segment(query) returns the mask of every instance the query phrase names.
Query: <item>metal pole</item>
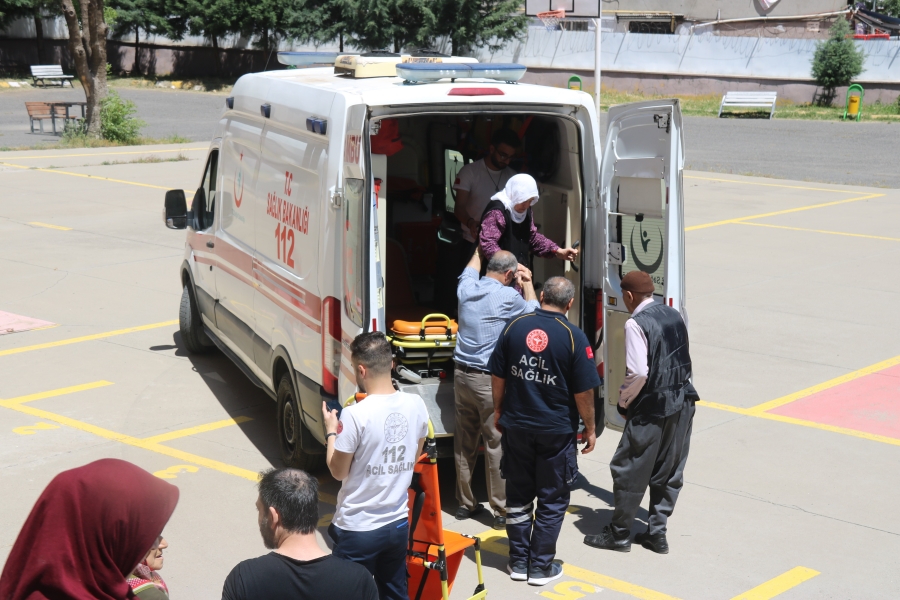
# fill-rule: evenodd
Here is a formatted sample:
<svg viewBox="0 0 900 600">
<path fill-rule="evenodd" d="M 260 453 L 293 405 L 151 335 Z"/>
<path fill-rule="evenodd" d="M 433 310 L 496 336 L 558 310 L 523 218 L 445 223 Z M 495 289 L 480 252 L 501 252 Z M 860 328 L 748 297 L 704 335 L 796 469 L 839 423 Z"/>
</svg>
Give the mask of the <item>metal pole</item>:
<svg viewBox="0 0 900 600">
<path fill-rule="evenodd" d="M 594 69 L 595 107 L 599 120 L 600 106 L 601 80 L 601 18 L 594 19 L 595 27 L 595 47 L 594 58 L 595 62 Z"/>
</svg>

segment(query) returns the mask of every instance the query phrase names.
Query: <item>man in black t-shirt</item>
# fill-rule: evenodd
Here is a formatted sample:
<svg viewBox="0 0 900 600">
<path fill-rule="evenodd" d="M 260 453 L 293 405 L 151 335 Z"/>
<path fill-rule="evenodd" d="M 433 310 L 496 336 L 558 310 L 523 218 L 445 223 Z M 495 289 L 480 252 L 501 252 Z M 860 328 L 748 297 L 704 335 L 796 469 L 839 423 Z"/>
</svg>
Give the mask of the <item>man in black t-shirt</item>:
<svg viewBox="0 0 900 600">
<path fill-rule="evenodd" d="M 273 552 L 260 557 L 243 561 L 234 567 L 225 580 L 222 600 L 294 600 L 332 598 L 378 600 L 376 585 L 371 575 L 363 566 L 332 556 L 321 549 L 316 538 L 316 528 L 318 521 L 318 481 L 302 470 L 283 468 L 264 471 L 258 484 L 259 496 L 257 500 L 258 522 L 264 545 Z"/>
<path fill-rule="evenodd" d="M 590 346 L 584 333 L 569 323 L 565 314 L 572 306 L 575 291 L 572 282 L 562 277 L 553 277 L 546 282 L 541 293 L 541 308 L 532 313 L 515 318 L 506 325 L 495 347 L 490 363 L 496 427 L 502 431 L 503 456 L 501 470 L 506 480 L 507 504 L 506 528 L 509 540 L 509 563 L 507 569 L 512 579 L 535 585 L 544 585 L 562 576 L 562 566 L 553 560 L 564 514 L 569 505 L 570 489 L 577 476 L 576 439 L 579 414 L 585 424 L 583 454 L 591 452 L 595 446 L 594 390 L 600 383 Z M 534 512 L 534 499 L 539 507 Z"/>
</svg>

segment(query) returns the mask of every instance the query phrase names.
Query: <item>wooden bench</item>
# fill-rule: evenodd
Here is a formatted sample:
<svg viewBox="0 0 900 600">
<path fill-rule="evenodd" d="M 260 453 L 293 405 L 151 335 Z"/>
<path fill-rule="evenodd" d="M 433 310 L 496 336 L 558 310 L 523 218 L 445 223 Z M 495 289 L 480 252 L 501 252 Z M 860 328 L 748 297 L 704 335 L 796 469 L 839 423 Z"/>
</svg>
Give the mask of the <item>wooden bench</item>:
<svg viewBox="0 0 900 600">
<path fill-rule="evenodd" d="M 46 87 L 46 82 L 50 81 L 55 84 L 57 83 L 61 86 L 65 86 L 68 82 L 69 87 L 73 86 L 69 80 L 73 79 L 73 76 L 64 74 L 61 65 L 34 65 L 30 67 L 34 84 L 37 85 L 40 81 L 42 87 Z"/>
<path fill-rule="evenodd" d="M 739 92 L 733 91 L 727 93 L 723 96 L 718 115 L 721 118 L 723 109 L 729 107 L 743 107 L 766 108 L 770 109 L 769 119 L 771 119 L 774 115 L 777 97 L 777 92 L 773 91 L 747 92 Z"/>
<path fill-rule="evenodd" d="M 56 119 L 61 119 L 65 121 L 67 116 L 65 105 L 58 105 L 48 102 L 25 102 L 26 107 L 30 121 L 30 125 L 31 133 L 35 133 L 35 122 L 38 121 L 40 132 L 44 134 L 43 123 L 45 120 L 50 119 L 52 124 L 53 134 L 57 134 Z M 71 115 L 68 119 L 77 119 L 78 117 Z"/>
</svg>

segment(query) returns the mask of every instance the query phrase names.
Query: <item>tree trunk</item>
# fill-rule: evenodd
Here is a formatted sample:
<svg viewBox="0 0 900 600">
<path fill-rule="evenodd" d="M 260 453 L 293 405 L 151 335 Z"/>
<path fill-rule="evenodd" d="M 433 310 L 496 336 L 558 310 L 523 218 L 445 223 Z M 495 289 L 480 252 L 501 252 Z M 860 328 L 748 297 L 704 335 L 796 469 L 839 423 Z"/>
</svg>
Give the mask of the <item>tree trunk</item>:
<svg viewBox="0 0 900 600">
<path fill-rule="evenodd" d="M 86 133 L 91 137 L 100 138 L 100 107 L 108 92 L 106 74 L 107 59 L 106 54 L 106 43 L 108 28 L 103 19 L 103 0 L 80 0 L 80 14 L 82 22 L 80 26 L 72 0 L 61 0 L 68 31 L 68 48 L 75 63 L 77 77 L 81 83 L 85 93 L 87 105 L 86 113 Z"/>
<path fill-rule="evenodd" d="M 139 26 L 135 26 L 135 52 L 133 70 L 132 68 L 133 74 L 141 75 L 140 56 L 139 33 Z"/>
<path fill-rule="evenodd" d="M 342 54 L 344 50 L 344 45 L 343 32 L 342 30 L 339 34 L 339 50 Z"/>
<path fill-rule="evenodd" d="M 37 50 L 39 64 L 45 64 L 45 60 L 43 27 L 41 11 L 39 9 L 33 16 L 35 26 Z"/>
<path fill-rule="evenodd" d="M 212 45 L 214 52 L 214 73 L 217 77 L 221 75 L 220 52 L 216 35 L 211 36 Z"/>
</svg>

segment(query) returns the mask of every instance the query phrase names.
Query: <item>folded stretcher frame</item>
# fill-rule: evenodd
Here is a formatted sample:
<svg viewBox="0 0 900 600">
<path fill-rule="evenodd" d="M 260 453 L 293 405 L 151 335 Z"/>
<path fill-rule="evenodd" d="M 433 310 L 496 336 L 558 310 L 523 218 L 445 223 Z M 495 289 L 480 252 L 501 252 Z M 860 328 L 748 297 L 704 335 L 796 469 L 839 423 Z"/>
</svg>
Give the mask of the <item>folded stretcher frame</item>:
<svg viewBox="0 0 900 600">
<path fill-rule="evenodd" d="M 442 363 L 452 359 L 458 328 L 456 321 L 443 314 L 433 313 L 425 316 L 421 322 L 394 320 L 389 338 L 394 349 L 398 361 L 405 366 L 425 364 L 425 370 L 430 373 L 432 362 Z"/>
</svg>

